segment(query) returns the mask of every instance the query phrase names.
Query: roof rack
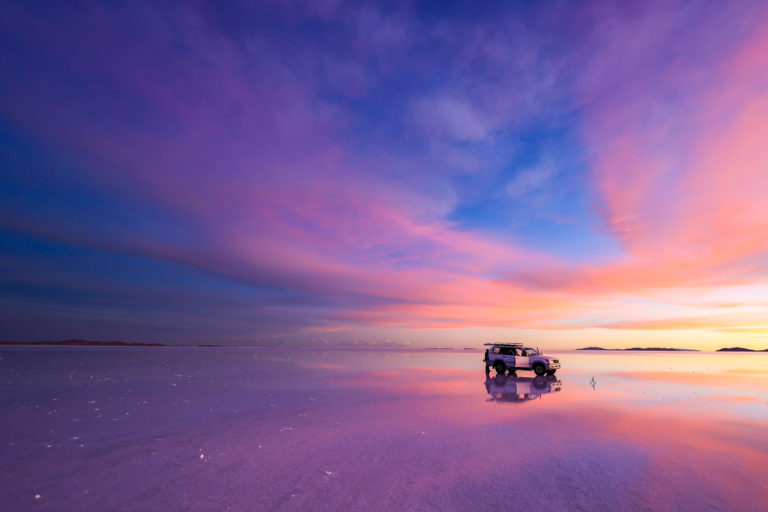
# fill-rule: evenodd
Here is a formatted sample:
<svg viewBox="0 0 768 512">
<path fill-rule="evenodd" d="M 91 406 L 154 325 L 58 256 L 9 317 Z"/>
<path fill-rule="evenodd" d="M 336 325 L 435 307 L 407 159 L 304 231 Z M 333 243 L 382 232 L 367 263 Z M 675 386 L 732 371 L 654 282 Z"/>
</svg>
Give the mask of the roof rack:
<svg viewBox="0 0 768 512">
<path fill-rule="evenodd" d="M 525 345 L 522 343 L 485 343 L 484 346 L 507 346 L 522 347 Z"/>
</svg>

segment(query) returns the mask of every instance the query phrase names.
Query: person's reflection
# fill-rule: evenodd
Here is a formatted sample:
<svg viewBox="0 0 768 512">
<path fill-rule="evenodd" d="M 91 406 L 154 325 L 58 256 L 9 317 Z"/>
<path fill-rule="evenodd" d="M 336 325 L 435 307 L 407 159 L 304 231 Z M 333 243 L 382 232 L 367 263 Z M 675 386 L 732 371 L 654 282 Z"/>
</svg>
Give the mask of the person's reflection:
<svg viewBox="0 0 768 512">
<path fill-rule="evenodd" d="M 508 375 L 498 374 L 493 377 L 487 374 L 485 381 L 485 387 L 487 392 L 490 397 L 487 401 L 493 401 L 503 403 L 519 403 L 539 399 L 544 394 L 560 391 L 563 383 L 554 376 L 519 377 L 515 375 Z"/>
</svg>

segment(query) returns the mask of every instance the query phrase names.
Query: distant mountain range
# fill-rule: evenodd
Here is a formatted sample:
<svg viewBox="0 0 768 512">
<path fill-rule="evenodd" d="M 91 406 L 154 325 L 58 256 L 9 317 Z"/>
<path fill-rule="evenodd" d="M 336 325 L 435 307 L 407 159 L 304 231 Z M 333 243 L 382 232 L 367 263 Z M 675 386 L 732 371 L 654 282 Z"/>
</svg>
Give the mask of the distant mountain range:
<svg viewBox="0 0 768 512">
<path fill-rule="evenodd" d="M 593 346 L 589 347 L 578 348 L 575 350 L 600 351 L 610 350 L 627 351 L 700 351 L 696 349 L 666 348 L 667 347 L 638 347 L 619 349 L 608 349 L 601 347 Z M 731 347 L 729 348 L 721 348 L 716 351 L 719 352 L 768 352 L 768 349 L 760 350 L 749 349 L 740 347 Z"/>
<path fill-rule="evenodd" d="M 126 347 L 130 346 L 141 347 L 168 347 L 169 345 L 158 343 L 145 343 L 114 341 L 93 341 L 78 339 L 69 339 L 60 341 L 39 341 L 29 342 L 7 341 L 0 341 L 0 345 L 4 346 L 15 345 L 21 345 L 26 346 L 30 345 L 41 346 L 101 346 Z M 217 347 L 217 345 L 196 345 L 199 347 Z"/>
<path fill-rule="evenodd" d="M 592 347 L 577 348 L 576 350 L 609 350 L 632 351 L 698 351 L 700 350 L 692 349 L 671 348 L 663 347 L 638 347 L 619 349 L 608 349 L 601 347 L 594 346 Z"/>
<path fill-rule="evenodd" d="M 749 349 L 741 347 L 729 347 L 727 348 L 723 348 L 716 350 L 719 352 L 768 352 L 768 349 L 759 350 Z"/>
</svg>

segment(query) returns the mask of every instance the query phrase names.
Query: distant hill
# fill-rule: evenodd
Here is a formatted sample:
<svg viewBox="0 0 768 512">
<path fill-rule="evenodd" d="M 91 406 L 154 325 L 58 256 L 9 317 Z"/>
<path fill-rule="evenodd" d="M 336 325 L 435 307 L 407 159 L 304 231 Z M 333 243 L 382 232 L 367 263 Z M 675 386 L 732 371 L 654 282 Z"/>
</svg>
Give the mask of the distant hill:
<svg viewBox="0 0 768 512">
<path fill-rule="evenodd" d="M 758 350 L 751 349 L 740 347 L 726 347 L 728 348 L 723 348 L 716 350 L 719 352 L 768 352 L 768 349 Z"/>
<path fill-rule="evenodd" d="M 700 351 L 695 349 L 670 348 L 664 347 L 638 347 L 619 349 L 608 349 L 601 347 L 585 347 L 583 348 L 578 348 L 575 350 L 607 350 L 630 351 Z"/>
<path fill-rule="evenodd" d="M 30 342 L 4 341 L 0 342 L 0 345 L 17 345 L 56 346 L 132 346 L 155 347 L 163 347 L 168 345 L 157 343 L 141 343 L 117 341 L 93 341 L 78 339 L 67 339 L 69 340 L 55 341 L 38 341 Z"/>
<path fill-rule="evenodd" d="M 95 341 L 79 339 L 68 339 L 60 341 L 35 341 L 31 342 L 9 341 L 0 341 L 0 346 L 74 346 L 85 347 L 89 346 L 100 347 L 187 347 L 210 348 L 225 348 L 221 345 L 210 344 L 190 345 L 170 345 L 159 343 L 146 343 L 134 342 L 112 341 Z"/>
</svg>

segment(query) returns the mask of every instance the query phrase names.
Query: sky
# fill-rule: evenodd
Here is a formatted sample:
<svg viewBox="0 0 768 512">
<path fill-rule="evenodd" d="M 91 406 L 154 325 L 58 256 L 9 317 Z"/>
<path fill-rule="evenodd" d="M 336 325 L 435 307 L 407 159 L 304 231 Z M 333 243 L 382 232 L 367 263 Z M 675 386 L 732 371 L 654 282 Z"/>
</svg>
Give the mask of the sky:
<svg viewBox="0 0 768 512">
<path fill-rule="evenodd" d="M 76 338 L 169 343 L 273 346 L 476 347 L 487 341 L 522 340 L 544 348 L 668 346 L 709 350 L 725 346 L 768 347 L 768 3 L 757 2 L 446 2 L 266 1 L 258 2 L 3 2 L 0 40 L 0 339 L 25 341 Z"/>
</svg>

